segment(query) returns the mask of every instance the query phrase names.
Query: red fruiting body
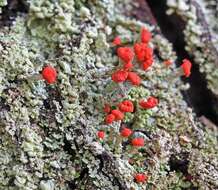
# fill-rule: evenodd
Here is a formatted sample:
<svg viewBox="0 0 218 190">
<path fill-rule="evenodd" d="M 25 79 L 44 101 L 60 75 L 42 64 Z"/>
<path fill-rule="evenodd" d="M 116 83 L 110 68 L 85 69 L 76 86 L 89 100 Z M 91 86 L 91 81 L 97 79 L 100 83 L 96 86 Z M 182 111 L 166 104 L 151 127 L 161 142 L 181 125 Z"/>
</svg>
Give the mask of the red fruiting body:
<svg viewBox="0 0 218 190">
<path fill-rule="evenodd" d="M 126 137 L 128 137 L 132 134 L 132 130 L 128 128 L 126 128 L 124 127 L 121 131 L 121 133 L 120 133 L 122 137 L 128 138 Z"/>
<path fill-rule="evenodd" d="M 157 106 L 158 102 L 158 99 L 154 97 L 150 97 L 146 100 L 148 101 L 141 100 L 143 101 L 140 101 L 139 103 L 142 108 L 148 109 L 155 108 L 153 107 Z"/>
<path fill-rule="evenodd" d="M 144 139 L 142 138 L 136 138 L 131 141 L 132 146 L 139 147 L 144 146 Z"/>
<path fill-rule="evenodd" d="M 142 28 L 141 31 L 141 42 L 144 43 L 148 43 L 149 42 L 151 38 L 151 34 L 146 28 Z"/>
<path fill-rule="evenodd" d="M 166 60 L 163 62 L 165 66 L 170 66 L 173 62 L 170 60 Z"/>
<path fill-rule="evenodd" d="M 129 47 L 119 47 L 117 50 L 118 57 L 122 60 L 127 63 L 132 61 L 134 57 L 134 53 L 132 49 Z"/>
<path fill-rule="evenodd" d="M 115 72 L 112 74 L 112 80 L 117 83 L 123 82 L 127 79 L 128 75 L 128 72 L 123 70 L 119 70 Z"/>
<path fill-rule="evenodd" d="M 111 114 L 108 114 L 105 119 L 106 124 L 111 124 L 115 119 L 115 115 Z"/>
<path fill-rule="evenodd" d="M 51 84 L 55 82 L 56 80 L 57 74 L 56 69 L 51 66 L 47 66 L 45 67 L 44 67 L 42 71 L 42 75 L 43 79 L 47 81 L 47 83 Z"/>
<path fill-rule="evenodd" d="M 131 85 L 136 85 L 136 86 L 140 85 L 141 81 L 141 79 L 137 74 L 133 72 L 129 72 L 128 75 L 127 79 L 133 84 Z"/>
<path fill-rule="evenodd" d="M 134 49 L 137 59 L 139 60 L 137 61 L 143 62 L 147 60 L 152 58 L 153 54 L 153 50 L 144 43 L 137 43 L 134 45 Z"/>
<path fill-rule="evenodd" d="M 98 137 L 98 138 L 102 139 L 106 136 L 105 135 L 104 131 L 98 131 L 97 135 Z"/>
<path fill-rule="evenodd" d="M 145 60 L 148 60 L 152 58 L 153 56 L 153 49 L 149 47 L 146 49 L 145 55 L 143 56 L 145 56 Z"/>
<path fill-rule="evenodd" d="M 127 100 L 125 100 L 118 105 L 119 109 L 123 112 L 133 112 L 134 110 L 134 106 L 132 102 L 133 101 Z"/>
<path fill-rule="evenodd" d="M 147 181 L 148 180 L 148 176 L 144 174 L 140 173 L 139 173 L 134 176 L 136 177 L 134 177 L 137 183 L 142 183 Z"/>
<path fill-rule="evenodd" d="M 105 104 L 103 109 L 105 113 L 110 113 L 111 109 L 110 105 L 109 104 Z"/>
<path fill-rule="evenodd" d="M 146 71 L 150 66 L 151 68 L 151 66 L 153 62 L 153 57 L 151 57 L 151 58 L 147 60 L 142 63 L 142 69 Z"/>
<path fill-rule="evenodd" d="M 133 68 L 133 64 L 130 62 L 126 63 L 125 63 L 123 67 L 123 69 L 127 71 L 132 69 Z"/>
<path fill-rule="evenodd" d="M 191 70 L 192 64 L 188 59 L 184 59 L 183 62 L 183 64 L 181 66 L 183 70 L 185 77 L 189 77 L 191 73 Z"/>
<path fill-rule="evenodd" d="M 134 44 L 134 51 L 139 62 L 140 60 L 141 62 L 145 60 L 144 59 L 145 50 L 147 47 L 147 45 L 143 43 L 138 43 Z"/>
<path fill-rule="evenodd" d="M 113 114 L 115 116 L 115 120 L 123 120 L 124 116 L 124 114 L 119 110 L 115 110 L 117 109 L 113 110 L 112 109 L 111 114 Z"/>
<path fill-rule="evenodd" d="M 112 43 L 114 43 L 112 44 L 116 46 L 121 45 L 121 40 L 119 36 L 115 37 Z"/>
</svg>

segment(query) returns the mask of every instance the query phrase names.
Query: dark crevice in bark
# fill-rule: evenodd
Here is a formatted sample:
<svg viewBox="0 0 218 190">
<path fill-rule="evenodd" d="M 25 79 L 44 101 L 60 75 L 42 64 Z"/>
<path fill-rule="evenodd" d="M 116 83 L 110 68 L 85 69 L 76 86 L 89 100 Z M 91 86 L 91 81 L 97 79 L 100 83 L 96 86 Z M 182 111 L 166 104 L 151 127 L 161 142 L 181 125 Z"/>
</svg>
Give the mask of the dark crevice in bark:
<svg viewBox="0 0 218 190">
<path fill-rule="evenodd" d="M 98 155 L 96 158 L 100 160 L 98 171 L 99 172 L 101 172 L 104 166 L 104 161 L 101 155 Z"/>
<path fill-rule="evenodd" d="M 170 158 L 169 162 L 170 170 L 173 171 L 179 171 L 183 173 L 185 175 L 189 174 L 188 173 L 188 166 L 189 164 L 188 155 L 187 153 L 183 153 L 183 155 L 181 152 L 181 156 L 180 154 L 178 159 L 178 155 L 172 155 Z"/>
<path fill-rule="evenodd" d="M 185 176 L 186 180 L 192 182 L 190 181 L 194 178 L 193 177 L 190 173 L 189 175 L 188 169 L 189 165 L 190 162 L 188 158 L 189 158 L 189 153 L 187 152 L 183 152 L 177 155 L 171 155 L 170 159 L 168 165 L 169 163 L 170 169 L 170 171 L 175 171 L 180 172 Z M 184 190 L 197 190 L 198 188 L 193 186 L 193 184 L 191 184 L 191 186 L 187 188 L 181 188 Z"/>
<path fill-rule="evenodd" d="M 7 3 L 8 4 L 4 7 L 2 7 L 2 13 L 0 15 L 0 27 L 3 26 L 10 26 L 15 19 L 17 15 L 28 12 L 28 5 L 22 0 L 8 0 Z"/>
<path fill-rule="evenodd" d="M 69 189 L 71 190 L 75 190 L 76 187 L 75 182 L 76 181 L 69 181 L 68 184 Z"/>
<path fill-rule="evenodd" d="M 0 98 L 0 112 L 3 113 L 3 111 L 10 111 L 10 106 L 8 105 L 7 104 L 5 99 L 1 97 Z"/>
<path fill-rule="evenodd" d="M 193 60 L 185 49 L 185 43 L 184 36 L 183 32 L 185 25 L 184 21 L 178 16 L 174 14 L 170 16 L 166 15 L 167 6 L 166 5 L 166 0 L 158 1 L 160 0 L 147 0 L 147 2 L 151 8 L 152 12 L 158 23 L 158 25 L 161 29 L 161 31 L 166 38 L 172 43 L 175 51 L 176 51 L 178 58 L 178 63 L 181 64 L 181 62 L 185 57 L 191 60 L 193 64 L 192 72 L 191 76 L 187 79 L 182 79 L 190 84 L 190 89 L 184 92 L 183 93 L 185 99 L 190 107 L 192 107 L 198 117 L 203 115 L 209 119 L 218 126 L 218 116 L 214 108 L 214 99 L 216 99 L 215 95 L 207 88 L 207 83 L 204 74 L 200 73 L 199 69 L 199 65 L 193 61 Z"/>
<path fill-rule="evenodd" d="M 68 154 L 72 156 L 72 159 L 74 159 L 76 155 L 76 154 L 75 150 L 72 149 L 71 144 L 65 137 L 64 139 L 63 143 L 64 141 L 64 146 L 63 147 L 64 151 L 68 153 Z"/>
<path fill-rule="evenodd" d="M 126 190 L 126 188 L 122 186 L 118 178 L 115 177 L 113 183 L 114 181 L 114 185 L 118 185 L 119 189 L 120 190 Z"/>
<path fill-rule="evenodd" d="M 75 190 L 82 189 L 80 188 L 82 184 L 80 183 L 83 182 L 84 178 L 86 178 L 87 175 L 88 177 L 89 170 L 88 168 L 84 168 L 81 172 L 79 177 L 72 181 L 70 181 L 69 180 L 68 185 L 71 190 Z"/>
</svg>

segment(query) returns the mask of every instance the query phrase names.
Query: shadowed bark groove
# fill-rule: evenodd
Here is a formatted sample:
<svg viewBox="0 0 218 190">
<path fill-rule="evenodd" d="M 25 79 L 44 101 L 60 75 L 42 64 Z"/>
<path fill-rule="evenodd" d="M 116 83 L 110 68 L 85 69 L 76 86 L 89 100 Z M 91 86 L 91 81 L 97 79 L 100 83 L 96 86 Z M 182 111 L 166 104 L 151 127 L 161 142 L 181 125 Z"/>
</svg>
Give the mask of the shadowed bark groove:
<svg viewBox="0 0 218 190">
<path fill-rule="evenodd" d="M 2 13 L 0 15 L 0 27 L 5 26 L 10 26 L 15 18 L 18 14 L 27 13 L 28 11 L 28 5 L 21 0 L 8 0 L 7 2 L 7 6 L 3 7 L 2 9 Z"/>
<path fill-rule="evenodd" d="M 190 88 L 187 92 L 183 92 L 185 99 L 189 105 L 189 106 L 193 108 L 198 117 L 204 115 L 214 123 L 218 126 L 218 116 L 213 108 L 217 98 L 207 87 L 207 83 L 204 74 L 199 72 L 199 65 L 193 61 L 193 60 L 185 49 L 185 43 L 183 31 L 185 26 L 185 22 L 178 16 L 174 14 L 170 16 L 166 15 L 167 6 L 165 0 L 161 1 L 155 0 L 147 0 L 148 3 L 156 19 L 157 19 L 158 25 L 161 29 L 161 31 L 166 38 L 173 44 L 174 50 L 177 54 L 178 58 L 178 65 L 185 57 L 191 60 L 193 64 L 192 73 L 189 79 L 183 79 L 190 84 Z"/>
</svg>

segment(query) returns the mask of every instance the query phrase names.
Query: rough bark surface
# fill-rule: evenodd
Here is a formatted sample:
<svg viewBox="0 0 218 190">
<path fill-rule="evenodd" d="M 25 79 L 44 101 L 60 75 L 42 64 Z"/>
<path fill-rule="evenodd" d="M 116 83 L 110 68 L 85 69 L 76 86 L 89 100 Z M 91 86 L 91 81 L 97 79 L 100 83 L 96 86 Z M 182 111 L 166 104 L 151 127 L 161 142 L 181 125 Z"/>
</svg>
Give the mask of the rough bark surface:
<svg viewBox="0 0 218 190">
<path fill-rule="evenodd" d="M 218 166 L 217 131 L 215 113 L 199 117 L 198 109 L 187 96 L 186 92 L 193 83 L 185 83 L 179 78 L 172 77 L 178 70 L 175 64 L 183 59 L 175 47 L 175 41 L 169 42 L 161 33 L 162 23 L 153 16 L 153 5 L 142 0 L 131 1 L 127 0 L 60 0 L 55 2 L 48 0 L 44 1 L 34 0 L 23 1 L 14 0 L 8 1 L 0 0 L 1 13 L 0 48 L 0 190 L 33 190 L 37 189 L 46 190 L 72 189 L 79 190 L 132 190 L 155 189 L 162 190 L 175 189 L 179 190 L 190 189 L 218 189 Z M 134 71 L 140 75 L 142 82 L 140 86 L 133 86 L 127 82 L 120 86 L 111 81 L 111 72 L 120 67 L 116 52 L 116 47 L 110 45 L 115 36 L 119 36 L 122 40 L 123 45 L 132 46 L 139 39 L 141 27 L 147 28 L 152 34 L 152 40 L 148 45 L 154 49 L 154 63 L 148 71 L 144 72 L 138 64 L 134 62 Z M 107 126 L 104 121 L 106 115 L 103 111 L 104 102 L 115 105 L 126 98 L 134 103 L 134 112 L 125 114 L 124 120 L 115 122 Z M 57 69 L 58 77 L 56 84 L 49 85 L 43 80 L 35 79 L 45 65 L 51 65 Z M 150 110 L 141 110 L 138 104 L 139 100 L 148 98 L 153 95 L 159 99 L 158 106 Z M 137 150 L 133 150 L 130 141 L 137 137 L 142 137 L 145 141 L 145 146 Z M 120 130 L 124 125 L 135 131 L 129 139 L 120 139 Z M 206 76 L 204 80 L 212 94 L 216 93 L 216 80 L 212 85 L 208 79 L 211 70 L 204 70 Z M 201 50 L 187 42 L 190 36 L 185 34 L 183 39 L 187 44 L 187 52 L 195 57 L 191 51 L 197 48 L 200 52 L 205 49 L 200 43 Z M 145 183 L 137 183 L 134 177 L 137 173 L 142 173 L 149 177 Z M 99 140 L 96 134 L 100 130 L 105 130 L 106 136 L 103 140 Z M 204 26 L 201 21 L 208 24 L 208 20 L 200 19 L 197 23 L 207 30 L 211 28 Z M 163 62 L 170 59 L 173 63 L 170 67 L 166 67 Z M 189 6 L 195 6 L 196 2 L 192 1 L 188 2 L 179 0 Z M 191 15 L 193 10 L 185 8 L 177 12 L 183 15 L 183 10 L 188 11 Z M 173 1 L 166 4 L 176 12 L 176 6 L 171 7 Z M 203 69 L 212 66 L 210 62 L 203 65 Z M 207 59 L 213 59 L 215 54 L 211 54 Z M 194 64 L 202 64 L 197 58 Z M 203 38 L 197 36 L 198 43 Z M 207 38 L 212 47 L 213 42 Z M 185 18 L 184 24 L 189 23 Z"/>
</svg>

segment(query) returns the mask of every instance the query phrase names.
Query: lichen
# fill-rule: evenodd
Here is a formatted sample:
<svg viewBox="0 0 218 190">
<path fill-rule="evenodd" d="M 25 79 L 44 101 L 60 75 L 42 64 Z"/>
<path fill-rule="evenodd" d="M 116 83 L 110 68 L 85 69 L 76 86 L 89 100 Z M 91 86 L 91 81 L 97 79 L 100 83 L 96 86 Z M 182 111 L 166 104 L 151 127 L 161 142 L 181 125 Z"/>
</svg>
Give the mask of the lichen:
<svg viewBox="0 0 218 190">
<path fill-rule="evenodd" d="M 211 19 L 208 21 L 209 25 L 203 21 L 200 23 L 200 14 L 197 5 L 192 3 L 189 3 L 185 0 L 178 0 L 180 1 L 172 0 L 167 0 L 167 4 L 169 8 L 167 12 L 170 15 L 174 13 L 180 16 L 185 22 L 185 28 L 183 32 L 185 37 L 186 44 L 185 49 L 193 56 L 195 61 L 199 64 L 199 68 L 200 72 L 204 73 L 208 82 L 208 87 L 216 96 L 218 93 L 217 89 L 218 85 L 218 71 L 217 58 L 214 52 L 211 52 L 211 44 L 216 47 L 217 45 L 215 33 L 212 28 L 213 28 L 213 21 L 211 22 L 209 21 L 217 19 L 214 12 L 212 15 L 211 10 L 207 17 L 208 10 L 211 6 L 206 5 L 212 3 L 212 1 L 204 1 L 200 3 L 203 7 L 200 9 L 204 11 L 201 16 L 206 18 L 206 20 Z M 211 39 L 207 38 L 208 35 L 212 35 Z M 214 8 L 213 11 L 216 12 Z"/>
<path fill-rule="evenodd" d="M 154 33 L 154 26 L 123 15 L 123 9 L 127 6 L 123 0 L 102 0 L 98 1 L 78 0 L 40 1 L 29 0 L 29 12 L 17 17 L 12 26 L 0 28 L 0 73 L 0 134 L 1 138 L 0 153 L 0 189 L 10 190 L 15 189 L 26 190 L 87 189 L 91 190 L 98 189 L 106 190 L 127 189 L 152 189 L 187 188 L 191 186 L 200 187 L 203 183 L 205 188 L 214 188 L 216 184 L 202 178 L 198 179 L 199 171 L 197 165 L 204 165 L 202 171 L 206 171 L 206 166 L 213 166 L 208 160 L 213 160 L 217 155 L 217 144 L 215 140 L 218 133 L 213 133 L 199 122 L 196 116 L 183 99 L 180 89 L 184 89 L 184 85 L 180 79 L 169 82 L 168 78 L 175 70 L 175 64 L 166 69 L 163 62 L 166 58 L 175 61 L 176 57 L 171 45 L 162 35 Z M 131 164 L 129 158 L 127 141 L 120 145 L 117 152 L 116 136 L 118 135 L 121 122 L 116 122 L 109 127 L 104 124 L 104 114 L 102 110 L 102 105 L 105 100 L 110 101 L 120 93 L 119 87 L 111 81 L 110 72 L 118 66 L 118 60 L 110 43 L 116 34 L 124 39 L 124 43 L 131 44 L 137 39 L 141 26 L 148 28 L 154 35 L 150 45 L 158 51 L 160 55 L 155 54 L 155 63 L 149 71 L 145 72 L 137 68 L 142 78 L 142 83 L 140 87 L 130 88 L 127 83 L 125 94 L 136 104 L 138 99 L 146 98 L 150 95 L 157 96 L 160 100 L 159 106 L 152 110 L 139 110 L 126 117 L 125 124 L 137 131 L 136 136 L 143 136 L 146 140 L 146 146 L 141 149 L 138 154 L 131 157 L 137 160 Z M 54 66 L 58 73 L 57 83 L 50 85 L 41 80 L 32 80 L 30 77 L 41 72 L 43 66 L 49 64 Z M 188 171 L 174 171 L 171 166 L 170 158 L 180 154 L 189 155 Z M 107 128 L 107 136 L 113 130 L 112 141 L 100 142 L 96 136 L 96 131 Z M 142 171 L 148 173 L 149 179 L 146 184 L 139 184 L 134 181 L 133 173 Z M 178 142 L 181 135 L 190 137 L 190 141 L 187 146 Z M 206 157 L 200 161 L 191 153 L 193 150 L 201 152 L 201 157 Z M 194 180 L 189 183 L 184 179 L 187 173 L 194 176 Z M 217 168 L 211 170 L 216 176 Z M 213 152 L 209 157 L 202 155 Z M 129 10 L 133 8 L 129 0 Z"/>
</svg>

